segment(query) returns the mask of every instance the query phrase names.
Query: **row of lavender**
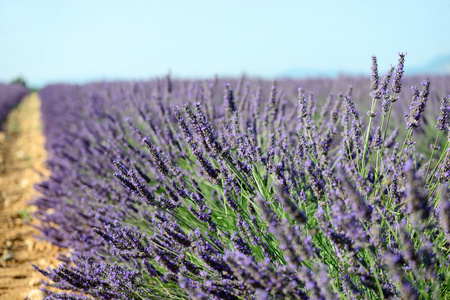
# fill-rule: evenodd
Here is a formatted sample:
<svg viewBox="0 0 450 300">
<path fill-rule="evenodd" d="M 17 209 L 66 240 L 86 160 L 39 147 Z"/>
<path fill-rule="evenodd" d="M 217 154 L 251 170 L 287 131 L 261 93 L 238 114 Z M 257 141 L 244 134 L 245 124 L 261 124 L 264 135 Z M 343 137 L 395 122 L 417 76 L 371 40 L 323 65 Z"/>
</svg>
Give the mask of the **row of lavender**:
<svg viewBox="0 0 450 300">
<path fill-rule="evenodd" d="M 80 86 L 62 85 L 47 86 L 40 92 L 51 176 L 37 187 L 43 196 L 35 201 L 45 238 L 57 245 L 71 249 L 70 255 L 60 258 L 68 262 L 53 270 L 39 270 L 51 279 L 49 285 L 77 293 L 48 293 L 48 299 L 87 299 L 89 295 L 99 299 L 378 299 L 446 298 L 450 293 L 450 204 L 449 200 L 450 158 L 447 139 L 450 109 L 444 96 L 450 93 L 450 77 L 432 78 L 435 88 L 427 81 L 410 91 L 401 88 L 404 56 L 400 55 L 399 65 L 380 78 L 374 58 L 371 81 L 365 78 L 353 79 L 267 82 L 260 80 L 173 81 L 169 78 L 145 82 L 97 83 Z M 432 149 L 420 154 L 421 145 L 414 142 L 432 140 Z M 356 104 L 368 108 L 367 115 L 358 113 Z M 417 78 L 408 78 L 405 82 L 418 85 Z M 426 103 L 433 108 L 428 114 L 424 113 Z"/>
<path fill-rule="evenodd" d="M 0 83 L 0 130 L 2 124 L 6 118 L 8 114 L 20 101 L 28 92 L 28 91 L 23 85 L 19 84 L 4 84 Z"/>
</svg>

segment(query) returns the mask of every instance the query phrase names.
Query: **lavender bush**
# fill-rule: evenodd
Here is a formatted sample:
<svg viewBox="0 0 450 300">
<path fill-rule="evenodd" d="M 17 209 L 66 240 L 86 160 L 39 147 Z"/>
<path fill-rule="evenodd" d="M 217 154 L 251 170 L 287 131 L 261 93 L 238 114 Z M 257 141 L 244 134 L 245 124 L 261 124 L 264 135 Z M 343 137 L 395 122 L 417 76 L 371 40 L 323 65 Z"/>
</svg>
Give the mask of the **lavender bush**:
<svg viewBox="0 0 450 300">
<path fill-rule="evenodd" d="M 0 130 L 1 126 L 8 114 L 20 101 L 28 92 L 24 86 L 20 84 L 4 84 L 0 83 Z"/>
<path fill-rule="evenodd" d="M 404 90 L 402 81 L 417 82 L 417 78 L 403 78 L 405 54 L 400 54 L 399 63 L 384 76 L 379 76 L 377 63 L 374 57 L 371 80 L 358 78 L 349 89 L 349 79 L 304 81 L 299 89 L 295 81 L 270 82 L 259 80 L 174 81 L 169 77 L 148 82 L 95 83 L 81 86 L 59 85 L 47 86 L 40 92 L 49 157 L 47 164 L 53 173 L 50 178 L 36 187 L 43 195 L 34 202 L 38 207 L 37 217 L 42 221 L 41 230 L 47 240 L 72 250 L 61 258 L 65 263 L 53 270 L 36 268 L 51 280 L 45 284 L 70 292 L 65 294 L 47 291 L 47 299 L 225 299 L 444 299 L 450 296 L 450 203 L 449 199 L 450 157 L 448 137 L 450 77 L 436 78 L 440 85 L 435 90 L 428 79 L 408 93 Z M 397 117 L 407 101 L 409 106 L 403 119 Z M 367 107 L 367 114 L 361 114 L 354 99 L 358 99 L 358 106 Z M 424 111 L 427 104 L 438 108 L 428 114 Z M 422 146 L 431 139 L 430 151 Z M 345 93 L 335 93 L 336 86 L 343 89 Z M 311 87 L 316 88 L 317 94 L 310 92 Z M 436 96 L 442 97 L 437 105 Z"/>
</svg>

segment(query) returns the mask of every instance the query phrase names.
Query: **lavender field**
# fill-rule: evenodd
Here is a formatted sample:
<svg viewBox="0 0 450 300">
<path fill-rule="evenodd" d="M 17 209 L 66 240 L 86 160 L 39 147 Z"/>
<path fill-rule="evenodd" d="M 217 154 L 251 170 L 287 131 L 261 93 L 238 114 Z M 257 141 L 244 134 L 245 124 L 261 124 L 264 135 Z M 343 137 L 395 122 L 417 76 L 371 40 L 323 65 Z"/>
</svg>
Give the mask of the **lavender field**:
<svg viewBox="0 0 450 300">
<path fill-rule="evenodd" d="M 4 84 L 0 83 L 0 129 L 8 114 L 20 101 L 28 92 L 28 91 L 23 85 L 19 84 Z"/>
<path fill-rule="evenodd" d="M 403 76 L 404 55 L 400 54 L 398 62 L 387 74 L 378 74 L 377 60 L 373 58 L 372 77 L 270 81 L 247 78 L 188 81 L 168 77 L 139 82 L 102 82 L 80 85 L 50 84 L 40 91 L 50 177 L 35 188 L 43 195 L 33 202 L 39 208 L 35 216 L 41 221 L 40 230 L 46 240 L 70 251 L 59 258 L 65 263 L 54 269 L 35 268 L 49 278 L 46 289 L 46 299 L 450 299 L 450 152 L 449 148 L 450 76 L 437 76 L 426 78 Z"/>
</svg>

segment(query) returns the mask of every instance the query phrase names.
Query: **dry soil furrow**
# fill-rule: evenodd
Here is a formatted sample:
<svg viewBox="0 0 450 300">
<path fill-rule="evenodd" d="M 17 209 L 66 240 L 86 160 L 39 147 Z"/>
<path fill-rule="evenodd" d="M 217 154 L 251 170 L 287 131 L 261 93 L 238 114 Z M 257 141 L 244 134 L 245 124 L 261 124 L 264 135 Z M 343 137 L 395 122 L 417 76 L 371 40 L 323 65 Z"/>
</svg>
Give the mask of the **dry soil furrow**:
<svg viewBox="0 0 450 300">
<path fill-rule="evenodd" d="M 29 201 L 36 197 L 36 193 L 33 189 L 33 185 L 43 179 L 47 171 L 44 167 L 44 163 L 46 156 L 42 131 L 38 94 L 32 94 L 25 98 L 17 108 L 8 117 L 5 132 L 0 132 L 0 273 L 0 299 L 10 300 L 25 299 L 27 295 L 32 299 L 42 299 L 42 294 L 39 290 L 41 276 L 32 269 L 31 263 L 41 266 L 56 266 L 58 263 L 55 258 L 58 251 L 57 247 L 43 241 L 38 241 L 35 237 L 39 232 L 30 225 L 37 221 L 30 219 L 34 209 L 28 205 Z"/>
</svg>

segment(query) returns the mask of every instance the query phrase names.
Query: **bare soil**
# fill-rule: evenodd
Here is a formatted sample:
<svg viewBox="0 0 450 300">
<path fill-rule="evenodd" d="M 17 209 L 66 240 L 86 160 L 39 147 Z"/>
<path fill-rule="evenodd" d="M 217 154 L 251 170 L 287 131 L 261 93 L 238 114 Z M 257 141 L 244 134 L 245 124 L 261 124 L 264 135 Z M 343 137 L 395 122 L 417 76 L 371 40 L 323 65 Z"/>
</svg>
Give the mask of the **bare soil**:
<svg viewBox="0 0 450 300">
<path fill-rule="evenodd" d="M 42 133 L 42 128 L 40 112 L 40 102 L 37 94 L 31 94 L 23 99 L 21 103 L 8 117 L 4 132 L 0 132 L 0 299 L 11 300 L 28 298 L 33 300 L 42 299 L 43 295 L 40 289 L 41 285 L 40 280 L 45 278 L 33 270 L 31 263 L 43 267 L 56 267 L 59 263 L 55 258 L 59 250 L 56 246 L 37 239 L 39 233 L 33 226 L 37 221 L 32 218 L 34 208 L 27 203 L 37 196 L 37 192 L 33 190 L 33 185 L 44 179 L 48 172 L 44 166 L 46 155 L 44 144 L 45 139 Z"/>
</svg>

